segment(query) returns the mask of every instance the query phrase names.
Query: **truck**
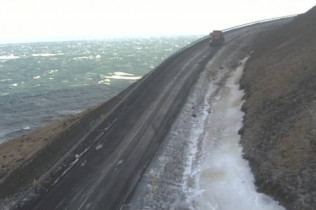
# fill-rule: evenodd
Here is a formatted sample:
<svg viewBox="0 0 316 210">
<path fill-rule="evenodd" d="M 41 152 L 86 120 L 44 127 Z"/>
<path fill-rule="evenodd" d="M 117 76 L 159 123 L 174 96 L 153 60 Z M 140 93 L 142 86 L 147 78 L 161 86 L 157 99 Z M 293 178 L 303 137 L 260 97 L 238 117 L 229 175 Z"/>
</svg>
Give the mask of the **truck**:
<svg viewBox="0 0 316 210">
<path fill-rule="evenodd" d="M 218 30 L 214 30 L 211 34 L 210 32 L 210 46 L 219 46 L 225 41 L 224 36 L 222 31 Z"/>
</svg>

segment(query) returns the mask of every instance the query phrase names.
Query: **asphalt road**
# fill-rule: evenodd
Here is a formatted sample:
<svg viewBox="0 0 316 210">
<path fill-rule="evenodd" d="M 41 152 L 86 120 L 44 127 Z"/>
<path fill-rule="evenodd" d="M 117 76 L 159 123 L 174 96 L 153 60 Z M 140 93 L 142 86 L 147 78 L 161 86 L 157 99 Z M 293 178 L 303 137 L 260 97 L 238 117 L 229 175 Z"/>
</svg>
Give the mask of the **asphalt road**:
<svg viewBox="0 0 316 210">
<path fill-rule="evenodd" d="M 64 177 L 38 201 L 29 206 L 20 208 L 21 209 L 37 209 L 41 210 L 60 209 L 72 209 L 76 210 L 85 209 L 119 209 L 129 194 L 133 189 L 145 167 L 146 167 L 169 128 L 186 98 L 192 85 L 203 68 L 207 61 L 209 61 L 215 50 L 210 48 L 207 40 L 199 43 L 184 51 L 176 56 L 170 61 L 164 64 L 162 68 L 157 68 L 154 74 L 147 76 L 147 81 L 135 88 L 135 92 L 124 109 L 120 109 L 120 118 L 116 119 L 115 123 L 100 139 L 97 146 L 86 152 Z"/>
<path fill-rule="evenodd" d="M 119 209 L 132 191 L 144 170 L 149 163 L 155 152 L 167 133 L 172 123 L 185 101 L 191 88 L 206 64 L 212 57 L 217 49 L 209 47 L 209 40 L 204 40 L 183 51 L 170 59 L 162 65 L 155 69 L 154 72 L 146 76 L 141 82 L 134 86 L 127 97 L 125 96 L 123 103 L 117 107 L 116 111 L 117 115 L 109 129 L 105 128 L 102 137 L 98 140 L 98 144 L 81 156 L 69 171 L 47 192 L 41 195 L 40 198 L 26 206 L 18 207 L 18 209 L 35 209 L 39 210 L 66 209 L 71 210 L 92 209 L 96 210 L 101 209 Z M 229 34 L 231 40 L 243 31 Z"/>
</svg>

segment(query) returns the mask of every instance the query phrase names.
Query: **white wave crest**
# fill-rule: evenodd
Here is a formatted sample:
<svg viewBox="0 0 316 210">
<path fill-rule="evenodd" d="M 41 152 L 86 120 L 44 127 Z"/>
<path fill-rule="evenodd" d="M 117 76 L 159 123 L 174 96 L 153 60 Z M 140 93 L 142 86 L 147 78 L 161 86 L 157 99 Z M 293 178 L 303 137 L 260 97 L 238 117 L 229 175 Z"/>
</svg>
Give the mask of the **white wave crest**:
<svg viewBox="0 0 316 210">
<path fill-rule="evenodd" d="M 58 72 L 58 70 L 51 70 L 50 69 L 49 74 L 52 74 Z"/>
<path fill-rule="evenodd" d="M 114 75 L 110 76 L 106 76 L 106 78 L 111 79 L 126 80 L 137 80 L 141 78 L 142 77 L 137 76 L 131 77 L 133 76 L 125 76 Z"/>
<path fill-rule="evenodd" d="M 110 79 L 106 79 L 98 81 L 98 84 L 103 84 L 110 85 L 111 83 L 110 84 Z"/>
<path fill-rule="evenodd" d="M 57 54 L 43 53 L 41 54 L 32 54 L 33 57 L 45 57 L 56 56 Z"/>
<path fill-rule="evenodd" d="M 104 78 L 109 79 L 125 80 L 137 80 L 141 78 L 140 76 L 136 76 L 133 74 L 126 73 L 122 72 L 114 72 L 113 74 L 108 76 L 104 76 Z"/>
<path fill-rule="evenodd" d="M 127 73 L 123 72 L 114 72 L 114 75 L 123 76 L 134 76 L 134 74 Z"/>
<path fill-rule="evenodd" d="M 21 58 L 12 54 L 9 55 L 1 56 L 0 55 L 0 60 L 9 60 Z"/>
</svg>

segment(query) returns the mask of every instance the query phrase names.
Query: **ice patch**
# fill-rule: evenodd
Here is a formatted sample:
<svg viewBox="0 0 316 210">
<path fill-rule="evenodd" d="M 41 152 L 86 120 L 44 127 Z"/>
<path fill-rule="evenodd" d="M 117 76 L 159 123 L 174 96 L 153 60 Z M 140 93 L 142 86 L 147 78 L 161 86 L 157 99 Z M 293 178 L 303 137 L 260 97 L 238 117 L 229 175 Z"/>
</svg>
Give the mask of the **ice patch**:
<svg viewBox="0 0 316 210">
<path fill-rule="evenodd" d="M 195 169 L 199 164 L 201 150 L 200 137 L 203 133 L 207 117 L 209 114 L 209 99 L 215 93 L 218 88 L 216 84 L 220 82 L 225 75 L 225 71 L 215 71 L 210 80 L 205 70 L 199 78 L 197 83 L 193 87 L 188 99 L 178 117 L 177 117 L 165 139 L 141 180 L 130 203 L 124 209 L 128 210 L 149 209 L 184 209 L 188 210 L 195 209 L 194 203 L 201 193 L 194 187 L 198 181 L 198 173 Z"/>
<path fill-rule="evenodd" d="M 81 167 L 84 167 L 87 161 L 88 160 L 84 160 L 81 164 Z"/>
<path fill-rule="evenodd" d="M 211 105 L 212 112 L 208 120 L 203 138 L 204 151 L 200 168 L 198 171 L 199 175 L 198 192 L 200 192 L 199 198 L 197 203 L 198 209 L 205 210 L 262 210 L 285 210 L 278 203 L 271 198 L 263 194 L 256 191 L 256 187 L 254 183 L 254 178 L 247 161 L 242 158 L 242 149 L 239 143 L 240 137 L 237 131 L 242 127 L 243 113 L 241 109 L 244 92 L 239 89 L 239 82 L 246 62 L 248 58 L 245 58 L 237 69 L 231 73 L 225 84 L 213 99 Z"/>
<path fill-rule="evenodd" d="M 99 150 L 103 148 L 103 144 L 99 143 L 101 144 L 99 144 L 94 148 L 97 150 Z"/>
<path fill-rule="evenodd" d="M 123 163 L 123 160 L 120 160 L 117 164 L 117 166 Z"/>
</svg>

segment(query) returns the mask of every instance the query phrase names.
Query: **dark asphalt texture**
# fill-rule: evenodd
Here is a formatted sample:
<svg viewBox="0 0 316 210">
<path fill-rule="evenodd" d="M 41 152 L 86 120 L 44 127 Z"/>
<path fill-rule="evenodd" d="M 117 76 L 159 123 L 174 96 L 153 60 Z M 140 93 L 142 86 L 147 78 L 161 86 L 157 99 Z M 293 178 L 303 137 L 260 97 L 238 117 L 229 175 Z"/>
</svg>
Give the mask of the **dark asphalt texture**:
<svg viewBox="0 0 316 210">
<path fill-rule="evenodd" d="M 103 147 L 98 150 L 94 147 L 87 151 L 65 176 L 60 179 L 56 185 L 45 194 L 39 200 L 18 209 L 39 209 L 37 210 L 68 209 L 78 210 L 83 209 L 119 209 L 129 195 L 163 139 L 186 99 L 192 85 L 196 80 L 199 74 L 216 50 L 209 47 L 208 40 L 204 40 L 178 54 L 160 66 L 147 76 L 145 80 L 137 85 L 127 99 L 128 103 L 117 109 L 119 118 L 114 120 L 113 126 L 108 130 L 104 134 L 98 142 Z"/>
<path fill-rule="evenodd" d="M 103 147 L 98 149 L 94 146 L 81 156 L 73 166 L 54 186 L 45 193 L 41 193 L 39 198 L 22 206 L 15 206 L 15 209 L 54 210 L 60 209 L 75 210 L 89 209 L 98 210 L 108 210 L 120 209 L 132 191 L 160 145 L 177 115 L 185 102 L 192 86 L 207 63 L 218 49 L 209 47 L 209 40 L 203 40 L 173 56 L 159 66 L 151 73 L 147 75 L 123 94 L 121 100 L 112 108 L 111 123 L 101 123 L 104 131 L 98 142 Z M 231 38 L 261 26 L 240 28 L 237 32 L 230 32 Z"/>
</svg>

